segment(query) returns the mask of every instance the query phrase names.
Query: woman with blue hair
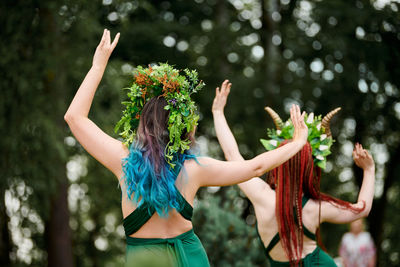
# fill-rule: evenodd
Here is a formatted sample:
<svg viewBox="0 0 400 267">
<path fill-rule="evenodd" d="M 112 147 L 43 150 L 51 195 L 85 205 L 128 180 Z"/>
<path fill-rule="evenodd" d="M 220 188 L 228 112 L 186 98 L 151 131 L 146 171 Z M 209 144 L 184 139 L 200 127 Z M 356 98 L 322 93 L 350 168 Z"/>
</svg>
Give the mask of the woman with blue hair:
<svg viewBox="0 0 400 267">
<path fill-rule="evenodd" d="M 308 131 L 298 106 L 292 106 L 291 116 L 295 129 L 293 142 L 281 148 L 259 155 L 251 160 L 235 162 L 225 162 L 206 157 L 197 157 L 189 151 L 194 142 L 194 133 L 198 118 L 195 105 L 189 96 L 202 88 L 204 84 L 198 80 L 196 72 L 186 69 L 180 72 L 167 64 L 156 65 L 147 68 L 139 67 L 135 70 L 133 84 L 128 90 L 129 101 L 124 102 L 126 108 L 121 119 L 116 128 L 122 130 L 123 142 L 106 134 L 89 119 L 88 115 L 94 95 L 103 75 L 109 58 L 119 39 L 118 33 L 112 43 L 109 30 L 104 30 L 103 36 L 95 52 L 92 66 L 77 92 L 65 115 L 65 119 L 74 135 L 86 151 L 112 172 L 118 179 L 122 192 L 122 210 L 127 241 L 127 266 L 209 266 L 207 256 L 200 241 L 193 231 L 191 219 L 193 211 L 193 202 L 198 188 L 206 186 L 225 186 L 239 183 L 260 175 L 281 164 L 297 153 L 306 143 Z"/>
</svg>

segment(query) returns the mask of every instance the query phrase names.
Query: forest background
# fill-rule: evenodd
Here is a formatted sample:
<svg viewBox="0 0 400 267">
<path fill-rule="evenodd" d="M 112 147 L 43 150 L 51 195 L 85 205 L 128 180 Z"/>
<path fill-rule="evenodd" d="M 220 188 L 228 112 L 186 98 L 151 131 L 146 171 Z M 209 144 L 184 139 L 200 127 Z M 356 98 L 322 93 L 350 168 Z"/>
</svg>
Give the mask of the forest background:
<svg viewBox="0 0 400 267">
<path fill-rule="evenodd" d="M 4 0 L 0 2 L 0 132 L 0 266 L 113 266 L 123 263 L 125 246 L 120 207 L 120 190 L 113 175 L 90 157 L 75 140 L 62 117 L 91 64 L 92 56 L 105 26 L 113 33 L 121 32 L 120 41 L 113 54 L 95 98 L 90 116 L 106 133 L 117 137 L 112 128 L 121 116 L 124 87 L 130 86 L 134 66 L 166 61 L 180 68 L 196 68 L 207 85 L 196 97 L 201 118 L 197 132 L 197 140 L 201 153 L 222 159 L 223 155 L 218 145 L 213 128 L 211 106 L 216 87 L 225 79 L 230 79 L 234 86 L 225 111 L 243 155 L 248 159 L 264 150 L 258 139 L 266 137 L 266 129 L 274 125 L 262 108 L 267 105 L 272 107 L 286 120 L 291 103 L 298 103 L 306 111 L 324 114 L 341 105 L 342 110 L 331 123 L 335 143 L 322 178 L 322 191 L 349 201 L 356 201 L 362 174 L 352 162 L 351 151 L 355 142 L 360 142 L 372 152 L 376 162 L 376 186 L 374 204 L 366 223 L 377 245 L 379 266 L 400 266 L 400 212 L 400 96 L 400 22 L 399 1 L 381 0 L 250 0 L 140 1 L 106 0 L 100 1 L 78 0 L 38 0 L 34 1 Z M 205 188 L 199 192 L 195 207 L 194 226 L 206 249 L 213 266 L 266 266 L 266 258 L 256 236 L 254 211 L 246 198 L 234 186 L 223 188 Z M 348 230 L 348 226 L 323 224 L 322 235 L 329 254 L 337 256 L 341 235 Z"/>
</svg>

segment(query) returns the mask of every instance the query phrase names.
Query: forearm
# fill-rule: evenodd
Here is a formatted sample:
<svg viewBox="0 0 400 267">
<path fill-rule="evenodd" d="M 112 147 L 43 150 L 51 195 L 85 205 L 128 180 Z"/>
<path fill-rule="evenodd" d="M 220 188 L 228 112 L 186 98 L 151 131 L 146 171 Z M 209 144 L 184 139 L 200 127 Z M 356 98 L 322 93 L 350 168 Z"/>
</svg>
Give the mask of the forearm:
<svg viewBox="0 0 400 267">
<path fill-rule="evenodd" d="M 287 144 L 272 151 L 266 152 L 250 160 L 252 167 L 255 171 L 255 177 L 263 175 L 266 172 L 280 165 L 285 162 L 296 154 L 304 146 L 305 142 L 294 141 Z M 213 111 L 214 121 L 215 128 L 218 140 L 224 152 L 225 156 L 228 161 L 242 161 L 243 159 L 239 151 L 237 144 L 233 135 L 228 125 L 224 115 L 222 111 Z"/>
<path fill-rule="evenodd" d="M 363 174 L 363 180 L 359 194 L 358 198 L 358 202 L 365 202 L 365 208 L 363 212 L 366 217 L 369 213 L 371 209 L 374 195 L 375 172 L 375 168 L 373 165 L 373 167 L 366 169 L 364 169 Z"/>
<path fill-rule="evenodd" d="M 88 117 L 89 111 L 96 91 L 104 73 L 105 67 L 92 66 L 82 83 L 72 101 L 65 115 L 65 118 L 67 121 L 74 118 L 83 117 Z"/>
<path fill-rule="evenodd" d="M 224 115 L 223 111 L 213 111 L 214 125 L 217 137 L 220 145 L 224 153 L 226 160 L 231 161 L 239 161 L 244 160 L 239 151 L 237 143 L 231 131 Z"/>
<path fill-rule="evenodd" d="M 271 151 L 261 154 L 250 160 L 254 166 L 256 170 L 255 176 L 261 176 L 266 172 L 277 167 L 282 164 L 288 160 L 300 151 L 305 144 L 303 141 L 293 141 L 289 143 Z"/>
</svg>

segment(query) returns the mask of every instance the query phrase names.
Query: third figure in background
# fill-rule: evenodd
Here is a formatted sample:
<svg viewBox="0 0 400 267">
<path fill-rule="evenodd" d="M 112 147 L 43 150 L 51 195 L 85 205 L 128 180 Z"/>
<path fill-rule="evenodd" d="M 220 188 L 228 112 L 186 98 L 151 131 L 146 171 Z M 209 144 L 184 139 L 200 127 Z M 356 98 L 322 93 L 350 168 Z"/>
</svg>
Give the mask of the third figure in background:
<svg viewBox="0 0 400 267">
<path fill-rule="evenodd" d="M 364 222 L 363 218 L 358 220 L 354 221 L 350 224 L 350 231 L 344 234 L 340 245 L 339 254 L 341 258 L 344 267 L 374 267 L 376 263 L 376 251 L 374 243 L 372 238 L 369 232 L 364 231 Z"/>
</svg>

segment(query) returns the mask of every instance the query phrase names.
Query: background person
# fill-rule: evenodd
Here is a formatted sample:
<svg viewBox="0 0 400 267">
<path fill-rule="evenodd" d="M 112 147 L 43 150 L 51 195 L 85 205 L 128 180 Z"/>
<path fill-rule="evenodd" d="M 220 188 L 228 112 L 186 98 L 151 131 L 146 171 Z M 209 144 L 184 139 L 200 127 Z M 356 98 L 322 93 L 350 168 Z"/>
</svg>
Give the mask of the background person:
<svg viewBox="0 0 400 267">
<path fill-rule="evenodd" d="M 342 260 L 343 267 L 374 267 L 376 264 L 376 251 L 374 243 L 372 238 L 369 232 L 364 231 L 364 219 L 359 219 L 350 223 L 350 231 L 344 234 L 341 241 L 339 250 L 339 254 Z"/>
</svg>

